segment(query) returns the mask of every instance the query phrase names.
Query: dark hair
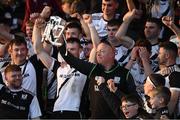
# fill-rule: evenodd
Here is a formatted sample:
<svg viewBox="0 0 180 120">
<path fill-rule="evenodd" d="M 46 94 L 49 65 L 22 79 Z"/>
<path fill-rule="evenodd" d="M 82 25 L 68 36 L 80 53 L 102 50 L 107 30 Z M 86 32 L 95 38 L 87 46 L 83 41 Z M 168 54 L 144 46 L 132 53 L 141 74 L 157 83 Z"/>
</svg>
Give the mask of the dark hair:
<svg viewBox="0 0 180 120">
<path fill-rule="evenodd" d="M 75 0 L 71 5 L 71 14 L 75 13 L 79 13 L 81 15 L 85 13 L 86 13 L 86 9 L 87 7 L 83 1 L 79 0 Z"/>
<path fill-rule="evenodd" d="M 163 48 L 168 51 L 172 53 L 171 54 L 175 57 L 173 58 L 176 58 L 178 54 L 178 49 L 176 44 L 172 42 L 167 41 L 165 42 L 160 43 L 160 48 Z"/>
<path fill-rule="evenodd" d="M 69 28 L 74 28 L 78 29 L 81 34 L 82 30 L 82 29 L 80 24 L 76 22 L 71 22 L 66 26 L 66 30 Z"/>
<path fill-rule="evenodd" d="M 120 26 L 122 22 L 117 19 L 113 19 L 109 21 L 108 20 L 107 26 Z"/>
<path fill-rule="evenodd" d="M 155 87 L 164 86 L 165 86 L 165 78 L 160 74 L 151 74 L 148 76 L 151 81 L 154 85 Z"/>
<path fill-rule="evenodd" d="M 25 39 L 23 38 L 25 37 L 18 37 L 18 39 L 16 38 L 10 41 L 9 45 L 8 46 L 8 47 L 12 47 L 13 45 L 17 45 L 18 46 L 22 44 L 24 44 L 27 48 L 27 44 Z"/>
<path fill-rule="evenodd" d="M 152 17 L 149 18 L 145 21 L 148 22 L 154 23 L 159 27 L 157 28 L 162 29 L 163 24 L 162 23 L 160 19 Z"/>
<path fill-rule="evenodd" d="M 69 38 L 65 41 L 67 41 L 67 43 L 77 43 L 81 48 L 80 40 L 77 38 Z"/>
<path fill-rule="evenodd" d="M 138 117 L 144 119 L 152 119 L 153 117 L 149 114 L 146 112 L 147 111 L 143 109 L 144 106 L 143 101 L 140 96 L 139 96 L 136 94 L 130 94 L 126 96 L 124 96 L 122 97 L 121 102 L 126 101 L 126 102 L 129 101 L 133 103 L 134 103 L 138 104 L 139 108 L 138 109 Z"/>
<path fill-rule="evenodd" d="M 136 41 L 135 46 L 144 47 L 146 48 L 149 53 L 151 53 L 151 45 L 149 41 L 148 40 L 144 40 L 140 39 Z"/>
<path fill-rule="evenodd" d="M 129 101 L 133 103 L 135 103 L 139 105 L 139 107 L 143 108 L 143 106 L 142 102 L 143 104 L 142 100 L 138 95 L 134 94 L 131 94 L 124 96 L 121 98 L 121 102 L 126 101 L 126 102 Z"/>
<path fill-rule="evenodd" d="M 68 17 L 66 21 L 68 24 L 67 25 L 72 22 L 75 22 L 80 25 L 78 26 L 81 26 L 81 24 L 78 18 L 74 17 L 69 17 L 69 19 Z"/>
<path fill-rule="evenodd" d="M 169 102 L 171 97 L 171 90 L 170 92 L 169 88 L 165 87 L 158 87 L 153 90 L 151 91 L 155 93 L 155 95 L 156 95 L 163 98 L 164 99 L 164 103 L 166 106 Z"/>
<path fill-rule="evenodd" d="M 118 0 L 114 0 L 111 1 L 117 2 L 118 2 Z M 110 1 L 112 0 L 105 0 L 106 1 Z"/>
<path fill-rule="evenodd" d="M 21 69 L 18 65 L 12 64 L 11 64 L 6 67 L 4 73 L 5 71 L 5 74 L 9 72 L 16 71 L 21 71 Z"/>
</svg>

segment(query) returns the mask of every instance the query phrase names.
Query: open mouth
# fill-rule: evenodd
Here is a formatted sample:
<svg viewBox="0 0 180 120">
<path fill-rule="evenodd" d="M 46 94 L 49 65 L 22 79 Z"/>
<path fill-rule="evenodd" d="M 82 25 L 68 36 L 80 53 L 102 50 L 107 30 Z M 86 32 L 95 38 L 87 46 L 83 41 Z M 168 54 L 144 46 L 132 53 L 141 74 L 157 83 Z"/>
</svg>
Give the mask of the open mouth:
<svg viewBox="0 0 180 120">
<path fill-rule="evenodd" d="M 124 113 L 127 118 L 129 115 L 128 116 L 129 112 L 126 112 Z"/>
</svg>

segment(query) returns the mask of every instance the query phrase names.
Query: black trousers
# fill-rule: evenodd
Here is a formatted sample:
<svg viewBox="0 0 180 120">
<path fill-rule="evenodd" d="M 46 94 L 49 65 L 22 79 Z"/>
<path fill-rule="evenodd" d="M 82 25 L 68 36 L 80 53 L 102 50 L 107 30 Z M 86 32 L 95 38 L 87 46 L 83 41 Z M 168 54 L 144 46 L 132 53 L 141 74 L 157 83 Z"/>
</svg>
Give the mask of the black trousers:
<svg viewBox="0 0 180 120">
<path fill-rule="evenodd" d="M 80 112 L 74 111 L 55 111 L 57 112 L 53 112 L 53 117 L 51 118 L 58 119 L 80 119 L 81 117 L 81 116 Z"/>
</svg>

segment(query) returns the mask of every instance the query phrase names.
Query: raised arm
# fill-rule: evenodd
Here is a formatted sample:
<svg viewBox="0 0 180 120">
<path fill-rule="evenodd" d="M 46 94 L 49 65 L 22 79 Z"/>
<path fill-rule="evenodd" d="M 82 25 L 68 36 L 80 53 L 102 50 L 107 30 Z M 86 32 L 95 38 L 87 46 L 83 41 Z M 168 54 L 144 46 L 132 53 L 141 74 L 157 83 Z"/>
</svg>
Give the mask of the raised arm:
<svg viewBox="0 0 180 120">
<path fill-rule="evenodd" d="M 127 64 L 126 64 L 125 68 L 129 70 L 130 70 L 133 65 L 136 61 L 136 60 L 138 57 L 138 52 L 139 46 L 138 48 L 137 46 L 133 48 L 131 52 L 131 57 Z"/>
<path fill-rule="evenodd" d="M 42 38 L 41 33 L 41 29 L 43 29 L 45 22 L 43 19 L 39 18 L 35 20 L 34 28 L 33 29 L 33 33 L 32 37 L 34 44 L 33 43 L 35 51 L 38 57 L 47 68 L 50 68 L 53 62 L 53 58 L 46 52 L 44 51 L 43 46 L 41 40 Z"/>
<path fill-rule="evenodd" d="M 153 73 L 153 71 L 150 64 L 150 54 L 145 47 L 139 47 L 139 55 L 143 65 L 145 74 L 146 77 Z"/>
<path fill-rule="evenodd" d="M 180 40 L 180 28 L 179 28 L 175 25 L 172 17 L 167 16 L 163 16 L 162 18 L 162 22 L 168 27 L 172 30 L 179 40 Z"/>
<path fill-rule="evenodd" d="M 132 1 L 134 0 L 126 0 L 126 3 L 129 11 L 133 11 L 131 10 L 136 9 L 135 6 L 134 2 Z"/>
<path fill-rule="evenodd" d="M 82 26 L 82 28 L 85 34 L 87 39 L 90 40 L 90 31 L 87 25 L 82 17 L 79 13 L 75 13 L 70 16 L 72 17 L 77 17 L 75 18 L 79 19 L 80 22 Z"/>
<path fill-rule="evenodd" d="M 139 18 L 140 14 L 140 11 L 135 9 L 133 9 L 133 10 L 126 13 L 123 18 L 123 22 L 119 28 L 115 36 L 118 41 L 119 39 L 119 43 L 126 47 L 126 48 L 131 49 L 132 49 L 132 48 L 134 45 L 134 40 L 131 40 L 133 39 L 127 36 L 126 35 L 129 25 L 132 21 L 134 18 Z"/>
<path fill-rule="evenodd" d="M 93 26 L 92 20 L 92 16 L 89 14 L 85 14 L 84 13 L 83 18 L 85 22 L 88 26 L 90 31 L 90 35 L 93 45 L 93 49 L 91 51 L 89 59 L 89 62 L 96 63 L 96 51 L 97 47 L 100 42 L 100 40 L 97 32 L 94 25 Z"/>
</svg>

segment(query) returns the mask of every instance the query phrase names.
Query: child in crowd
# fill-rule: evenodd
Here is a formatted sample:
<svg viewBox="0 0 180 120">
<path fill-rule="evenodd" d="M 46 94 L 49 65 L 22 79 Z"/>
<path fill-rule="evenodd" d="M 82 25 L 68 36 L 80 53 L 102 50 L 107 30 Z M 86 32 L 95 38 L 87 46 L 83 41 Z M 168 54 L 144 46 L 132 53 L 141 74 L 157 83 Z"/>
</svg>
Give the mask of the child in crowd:
<svg viewBox="0 0 180 120">
<path fill-rule="evenodd" d="M 123 112 L 126 118 L 131 119 L 151 119 L 152 117 L 151 115 L 150 117 L 150 113 L 149 115 L 143 108 L 143 104 L 142 104 L 143 102 L 142 101 L 138 96 L 134 95 L 130 95 L 122 97 L 121 101 L 122 103 L 121 109 Z"/>
<path fill-rule="evenodd" d="M 147 78 L 144 84 L 144 96 L 142 98 L 144 102 L 144 106 L 147 112 L 151 114 L 155 112 L 152 108 L 150 103 L 149 101 L 150 97 L 148 95 L 152 90 L 158 88 L 156 87 L 165 86 L 165 79 L 161 74 L 153 73 L 154 74 L 150 74 Z"/>
<path fill-rule="evenodd" d="M 155 109 L 156 111 L 155 115 L 154 116 L 155 119 L 159 119 L 163 117 L 164 118 L 169 118 L 169 113 L 168 108 L 167 106 L 169 102 L 171 97 L 171 93 L 169 89 L 170 88 L 164 87 L 157 87 L 157 88 L 152 90 L 148 95 L 150 98 L 150 102 L 152 109 Z"/>
</svg>

